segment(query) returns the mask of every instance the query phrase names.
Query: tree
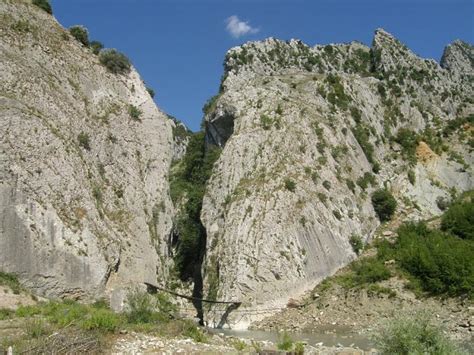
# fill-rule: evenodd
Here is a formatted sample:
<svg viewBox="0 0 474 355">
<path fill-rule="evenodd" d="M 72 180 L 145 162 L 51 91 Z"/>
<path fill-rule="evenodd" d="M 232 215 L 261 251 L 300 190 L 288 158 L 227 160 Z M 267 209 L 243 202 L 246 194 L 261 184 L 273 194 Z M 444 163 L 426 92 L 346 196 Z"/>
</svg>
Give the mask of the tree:
<svg viewBox="0 0 474 355">
<path fill-rule="evenodd" d="M 50 2 L 47 0 L 33 0 L 32 3 L 40 8 L 46 12 L 50 14 L 52 14 L 52 8 Z"/>
<path fill-rule="evenodd" d="M 85 46 L 89 46 L 88 30 L 83 26 L 79 25 L 69 27 L 69 31 L 73 37 Z"/>
<path fill-rule="evenodd" d="M 101 42 L 97 41 L 91 41 L 89 46 L 94 54 L 97 55 L 101 52 L 100 51 L 104 48 L 104 46 Z"/>
<path fill-rule="evenodd" d="M 118 74 L 128 74 L 131 70 L 131 64 L 128 58 L 123 54 L 114 49 L 105 49 L 100 52 L 99 57 L 101 64 L 105 66 L 111 73 Z"/>
<path fill-rule="evenodd" d="M 372 202 L 374 209 L 378 216 L 381 222 L 390 220 L 394 213 L 397 207 L 397 203 L 395 199 L 391 193 L 386 189 L 379 189 L 372 194 Z"/>
</svg>

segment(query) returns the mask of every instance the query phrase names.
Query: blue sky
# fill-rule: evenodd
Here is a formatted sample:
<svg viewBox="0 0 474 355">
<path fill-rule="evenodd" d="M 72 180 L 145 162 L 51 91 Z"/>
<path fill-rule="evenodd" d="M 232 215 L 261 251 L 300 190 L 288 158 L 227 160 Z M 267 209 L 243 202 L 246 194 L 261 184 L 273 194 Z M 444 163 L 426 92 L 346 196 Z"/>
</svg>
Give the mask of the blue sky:
<svg viewBox="0 0 474 355">
<path fill-rule="evenodd" d="M 445 45 L 458 38 L 474 43 L 474 0 L 144 0 L 51 0 L 55 16 L 64 27 L 81 24 L 89 29 L 91 39 L 98 39 L 108 47 L 118 49 L 127 54 L 147 84 L 156 90 L 155 100 L 160 108 L 183 121 L 193 130 L 198 130 L 202 117 L 201 108 L 207 99 L 217 93 L 223 69 L 222 64 L 226 51 L 230 48 L 248 41 L 272 37 L 283 39 L 299 38 L 309 45 L 343 42 L 358 40 L 370 45 L 374 30 L 380 26 L 394 35 L 419 55 L 439 60 Z"/>
</svg>

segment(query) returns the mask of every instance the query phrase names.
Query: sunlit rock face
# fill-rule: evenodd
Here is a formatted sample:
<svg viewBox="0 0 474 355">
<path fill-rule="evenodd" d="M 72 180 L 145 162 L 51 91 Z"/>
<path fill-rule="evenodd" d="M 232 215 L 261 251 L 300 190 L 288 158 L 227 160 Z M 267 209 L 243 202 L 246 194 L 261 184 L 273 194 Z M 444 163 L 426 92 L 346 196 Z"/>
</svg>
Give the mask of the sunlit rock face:
<svg viewBox="0 0 474 355">
<path fill-rule="evenodd" d="M 357 42 L 310 47 L 297 40 L 286 42 L 270 39 L 233 48 L 227 53 L 222 88 L 206 118 L 209 141 L 224 147 L 208 186 L 201 216 L 207 231 L 207 253 L 203 268 L 205 276 L 205 293 L 210 298 L 243 302 L 238 310 L 230 313 L 226 325 L 243 326 L 267 313 L 258 311 L 286 305 L 289 298 L 310 288 L 355 258 L 349 240 L 352 235 L 358 235 L 365 241 L 370 240 L 379 224 L 369 196 L 376 189 L 387 187 L 398 200 L 397 220 L 418 219 L 440 214 L 439 201 L 472 187 L 472 128 L 473 98 L 473 47 L 463 42 L 455 42 L 446 48 L 442 67 L 434 61 L 420 58 L 387 32 L 377 29 L 371 48 Z M 206 318 L 210 325 L 223 325 L 224 308 L 215 306 L 207 309 Z M 412 134 L 408 144 L 403 141 L 403 132 Z"/>
</svg>

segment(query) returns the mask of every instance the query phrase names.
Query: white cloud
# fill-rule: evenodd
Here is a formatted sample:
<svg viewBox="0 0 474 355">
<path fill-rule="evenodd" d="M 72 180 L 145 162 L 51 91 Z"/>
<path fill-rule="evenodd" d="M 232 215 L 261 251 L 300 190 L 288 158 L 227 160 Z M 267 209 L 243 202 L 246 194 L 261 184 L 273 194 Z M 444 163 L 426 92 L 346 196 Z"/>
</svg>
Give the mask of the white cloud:
<svg viewBox="0 0 474 355">
<path fill-rule="evenodd" d="M 235 14 L 227 19 L 226 20 L 226 28 L 229 33 L 235 38 L 238 38 L 245 35 L 250 34 L 254 34 L 259 32 L 259 28 L 254 28 L 247 23 L 249 22 L 241 21 Z"/>
</svg>

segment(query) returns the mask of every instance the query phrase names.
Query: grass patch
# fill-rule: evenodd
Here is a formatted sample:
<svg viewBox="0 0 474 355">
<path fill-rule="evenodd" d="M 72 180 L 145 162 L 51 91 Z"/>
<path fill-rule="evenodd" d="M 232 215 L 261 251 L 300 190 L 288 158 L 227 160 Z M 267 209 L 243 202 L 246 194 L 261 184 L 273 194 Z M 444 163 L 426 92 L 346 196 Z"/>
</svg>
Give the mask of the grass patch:
<svg viewBox="0 0 474 355">
<path fill-rule="evenodd" d="M 24 290 L 19 281 L 17 276 L 13 274 L 0 271 L 0 285 L 9 287 L 12 291 L 14 294 L 18 294 L 22 291 Z"/>
<path fill-rule="evenodd" d="M 394 319 L 391 319 L 374 332 L 373 337 L 376 344 L 376 348 L 384 355 L 401 354 L 447 354 L 453 355 L 462 353 L 443 333 L 441 328 L 433 324 L 426 313 L 419 313 L 413 316 L 399 316 Z"/>
</svg>

